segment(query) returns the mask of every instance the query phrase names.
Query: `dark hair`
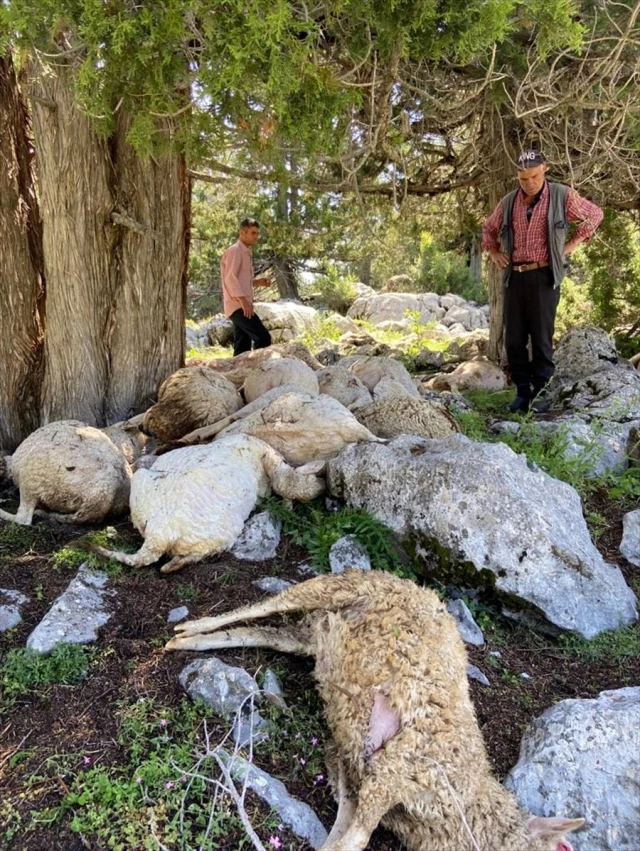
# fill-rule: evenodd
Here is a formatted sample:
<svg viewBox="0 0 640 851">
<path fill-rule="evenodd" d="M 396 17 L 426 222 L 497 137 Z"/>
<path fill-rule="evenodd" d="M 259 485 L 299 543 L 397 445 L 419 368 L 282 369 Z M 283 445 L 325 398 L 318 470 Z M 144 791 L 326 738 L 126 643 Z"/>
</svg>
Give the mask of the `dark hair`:
<svg viewBox="0 0 640 851">
<path fill-rule="evenodd" d="M 248 229 L 253 227 L 260 228 L 259 222 L 254 218 L 244 217 L 240 223 L 240 229 Z"/>
</svg>

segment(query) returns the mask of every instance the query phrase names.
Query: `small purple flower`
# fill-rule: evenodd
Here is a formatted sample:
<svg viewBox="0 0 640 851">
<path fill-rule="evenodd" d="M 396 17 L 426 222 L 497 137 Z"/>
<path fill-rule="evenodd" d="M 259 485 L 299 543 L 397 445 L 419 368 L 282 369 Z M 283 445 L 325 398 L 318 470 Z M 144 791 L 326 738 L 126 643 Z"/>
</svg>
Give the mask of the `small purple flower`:
<svg viewBox="0 0 640 851">
<path fill-rule="evenodd" d="M 277 829 L 278 831 L 282 831 L 284 830 L 284 826 L 283 823 L 281 823 L 277 825 Z"/>
<path fill-rule="evenodd" d="M 164 728 L 168 727 L 167 726 L 167 720 L 163 718 L 163 719 L 160 720 L 160 726 Z"/>
<path fill-rule="evenodd" d="M 180 779 L 180 782 L 186 782 L 187 778 L 186 775 L 182 775 Z"/>
<path fill-rule="evenodd" d="M 302 756 L 299 760 L 300 763 L 303 767 L 306 763 L 306 761 Z"/>
<path fill-rule="evenodd" d="M 316 776 L 315 781 L 316 784 L 322 783 L 324 780 L 324 775 L 320 774 Z"/>
<path fill-rule="evenodd" d="M 141 784 L 142 782 L 142 778 L 139 776 L 138 776 L 135 781 L 137 784 Z"/>
<path fill-rule="evenodd" d="M 280 839 L 276 836 L 272 836 L 269 838 L 269 842 L 272 847 L 276 849 L 280 849 L 282 847 L 282 843 Z"/>
<path fill-rule="evenodd" d="M 174 787 L 174 783 L 171 781 L 169 781 L 165 783 L 165 788 L 170 790 L 171 789 Z"/>
<path fill-rule="evenodd" d="M 87 756 L 86 755 L 83 759 L 83 763 L 86 767 L 87 766 L 91 765 L 92 759 L 91 761 L 91 757 Z"/>
<path fill-rule="evenodd" d="M 316 746 L 318 744 L 318 740 L 315 736 L 311 738 L 310 742 L 312 746 Z"/>
<path fill-rule="evenodd" d="M 300 739 L 301 737 L 301 733 L 299 732 L 298 731 L 295 735 L 295 739 Z"/>
</svg>

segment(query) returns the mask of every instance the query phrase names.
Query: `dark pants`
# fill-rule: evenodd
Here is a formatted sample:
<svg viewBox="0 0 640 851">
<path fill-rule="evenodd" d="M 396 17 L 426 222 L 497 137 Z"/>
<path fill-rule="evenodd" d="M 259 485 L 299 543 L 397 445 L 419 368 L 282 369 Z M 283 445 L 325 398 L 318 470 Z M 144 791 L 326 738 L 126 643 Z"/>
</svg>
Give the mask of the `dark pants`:
<svg viewBox="0 0 640 851">
<path fill-rule="evenodd" d="M 520 273 L 514 271 L 511 276 L 509 286 L 505 291 L 504 317 L 505 321 L 505 346 L 510 374 L 517 388 L 518 397 L 530 398 L 538 394 L 553 375 L 555 367 L 553 361 L 553 337 L 556 312 L 560 295 L 559 288 L 554 289 L 551 268 L 542 268 Z M 529 336 L 531 340 L 532 357 L 530 361 L 527 347 Z"/>
<path fill-rule="evenodd" d="M 252 342 L 254 348 L 258 349 L 267 347 L 271 345 L 271 335 L 262 322 L 259 317 L 255 314 L 250 318 L 245 317 L 242 308 L 231 314 L 230 319 L 234 325 L 234 357 L 242 353 L 252 349 Z"/>
</svg>

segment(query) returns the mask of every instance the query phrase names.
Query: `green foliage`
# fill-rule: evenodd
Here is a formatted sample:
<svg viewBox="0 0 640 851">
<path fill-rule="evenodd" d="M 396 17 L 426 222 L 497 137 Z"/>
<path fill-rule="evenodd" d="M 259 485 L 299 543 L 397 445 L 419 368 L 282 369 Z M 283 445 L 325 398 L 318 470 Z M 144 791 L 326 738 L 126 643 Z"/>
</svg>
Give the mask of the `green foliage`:
<svg viewBox="0 0 640 851">
<path fill-rule="evenodd" d="M 567 277 L 563 280 L 560 290 L 560 299 L 557 312 L 555 326 L 555 337 L 559 338 L 572 328 L 587 325 L 594 324 L 593 311 L 593 304 L 590 300 L 588 286 L 577 283 L 572 277 Z"/>
<path fill-rule="evenodd" d="M 0 522 L 0 559 L 19 553 L 28 552 L 39 548 L 44 544 L 46 532 L 42 525 L 28 526 L 24 526 L 16 523 L 5 521 Z"/>
<path fill-rule="evenodd" d="M 603 632 L 590 640 L 571 634 L 564 634 L 558 637 L 558 643 L 562 649 L 576 655 L 585 662 L 599 661 L 604 662 L 613 662 L 640 655 L 640 630 L 635 626 L 629 626 L 616 630 Z"/>
<path fill-rule="evenodd" d="M 430 232 L 423 231 L 420 238 L 419 279 L 423 290 L 434 292 L 439 294 L 452 293 L 460 295 L 466 299 L 486 303 L 486 291 L 481 281 L 477 281 L 473 276 L 465 258 L 454 251 L 447 251 L 442 248 Z"/>
<path fill-rule="evenodd" d="M 415 576 L 406 556 L 394 539 L 392 531 L 366 512 L 360 509 L 346 508 L 336 512 L 327 512 L 321 499 L 305 504 L 294 504 L 291 508 L 278 498 L 271 497 L 264 500 L 264 507 L 273 516 L 281 520 L 285 531 L 294 542 L 303 547 L 310 553 L 312 566 L 320 570 L 327 570 L 329 566 L 329 551 L 336 541 L 346 535 L 353 535 L 362 546 L 366 548 L 374 568 L 389 571 L 401 576 Z"/>
<path fill-rule="evenodd" d="M 452 413 L 460 426 L 462 433 L 471 440 L 480 441 L 487 441 L 489 437 L 486 420 L 479 412 L 473 411 L 461 411 Z"/>
<path fill-rule="evenodd" d="M 344 315 L 355 298 L 354 276 L 343 276 L 335 264 L 328 264 L 323 275 L 318 276 L 314 283 L 314 289 L 318 292 L 329 309 Z"/>
<path fill-rule="evenodd" d="M 79 684 L 86 675 L 92 655 L 82 646 L 70 644 L 59 644 L 48 656 L 28 649 L 18 648 L 8 651 L 2 665 L 2 691 L 4 705 L 12 705 L 16 699 L 40 690 L 42 686 L 58 683 L 73 685 Z"/>
<path fill-rule="evenodd" d="M 610 498 L 625 503 L 630 503 L 630 507 L 636 501 L 640 498 L 640 467 L 629 467 L 628 469 L 616 475 L 610 474 L 603 477 L 602 483 L 607 489 Z"/>
</svg>

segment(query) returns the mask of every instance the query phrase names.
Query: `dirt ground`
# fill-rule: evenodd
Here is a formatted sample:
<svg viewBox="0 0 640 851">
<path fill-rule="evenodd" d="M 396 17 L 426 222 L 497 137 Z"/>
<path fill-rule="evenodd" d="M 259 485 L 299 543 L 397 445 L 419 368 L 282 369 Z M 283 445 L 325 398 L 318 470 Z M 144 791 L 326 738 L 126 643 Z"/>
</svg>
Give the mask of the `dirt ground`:
<svg viewBox="0 0 640 851">
<path fill-rule="evenodd" d="M 4 803 L 4 830 L 0 814 L 0 847 L 30 851 L 75 851 L 112 847 L 90 836 L 71 830 L 73 810 L 51 825 L 33 827 L 31 814 L 59 805 L 68 794 L 72 776 L 51 768 L 57 756 L 75 754 L 92 766 L 112 766 L 122 759 L 116 706 L 152 699 L 169 710 L 188 700 L 178 683 L 178 673 L 192 657 L 182 653 L 164 654 L 161 647 L 171 634 L 166 615 L 175 606 L 187 605 L 191 618 L 218 612 L 260 599 L 263 595 L 251 582 L 267 574 L 299 580 L 298 566 L 308 560 L 305 552 L 284 539 L 277 559 L 259 564 L 238 561 L 228 556 L 203 562 L 175 574 L 163 575 L 155 568 L 127 569 L 111 581 L 117 593 L 113 616 L 101 632 L 96 653 L 85 680 L 76 686 L 55 685 L 44 687 L 0 711 L 0 798 Z M 488 689 L 471 680 L 471 691 L 490 757 L 497 774 L 502 778 L 518 759 L 520 739 L 527 724 L 549 706 L 564 698 L 590 698 L 603 690 L 640 683 L 640 657 L 588 659 L 551 639 L 513 625 L 488 612 L 480 621 L 485 630 L 487 645 L 469 650 L 470 660 L 481 668 L 492 682 Z M 18 589 L 29 597 L 20 626 L 0 636 L 0 655 L 23 645 L 28 635 L 76 573 L 76 565 L 54 565 L 51 555 L 87 532 L 87 528 L 52 526 L 41 522 L 32 530 L 27 548 L 22 537 L 12 544 L 10 535 L 0 539 L 0 588 Z M 286 701 L 295 706 L 313 698 L 312 663 L 308 660 L 251 650 L 219 652 L 227 663 L 244 665 L 251 673 L 272 664 L 285 673 L 283 684 Z M 293 772 L 290 753 L 263 766 L 286 782 L 291 792 L 309 803 L 326 826 L 330 826 L 335 809 L 327 784 Z M 597 542 L 606 559 L 620 563 L 629 580 L 635 574 L 616 551 L 621 532 L 620 513 L 608 511 L 609 527 Z M 398 841 L 381 829 L 369 844 L 372 851 L 398 851 Z M 216 847 L 242 848 L 239 834 L 232 830 Z M 134 544 L 140 540 L 130 525 L 122 521 L 116 531 Z M 282 849 L 305 849 L 305 845 L 288 837 L 284 831 Z M 610 509 L 596 498 L 593 507 L 603 513 Z"/>
</svg>

